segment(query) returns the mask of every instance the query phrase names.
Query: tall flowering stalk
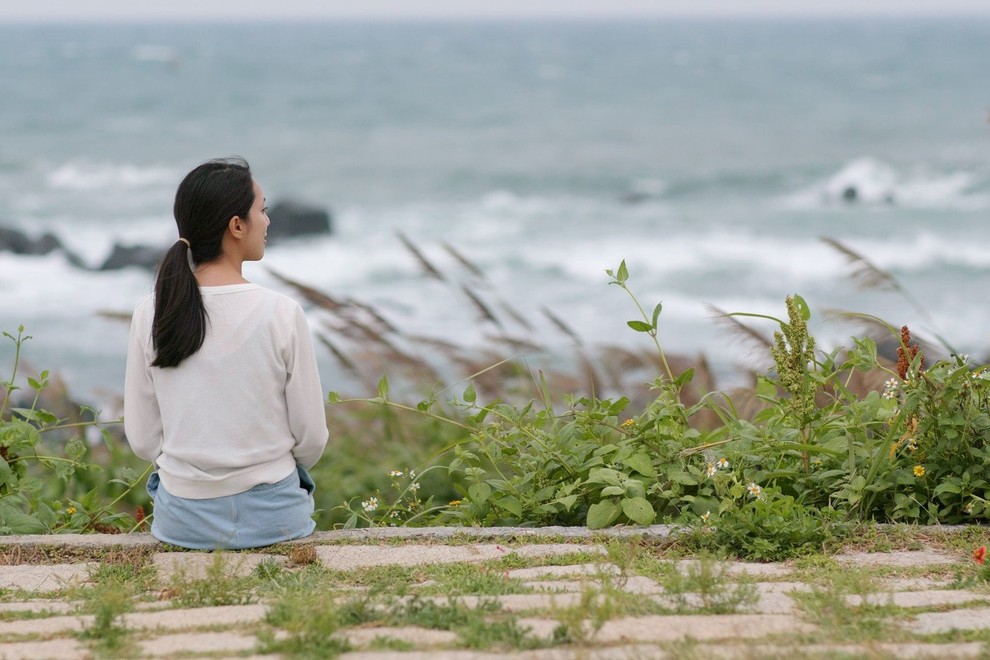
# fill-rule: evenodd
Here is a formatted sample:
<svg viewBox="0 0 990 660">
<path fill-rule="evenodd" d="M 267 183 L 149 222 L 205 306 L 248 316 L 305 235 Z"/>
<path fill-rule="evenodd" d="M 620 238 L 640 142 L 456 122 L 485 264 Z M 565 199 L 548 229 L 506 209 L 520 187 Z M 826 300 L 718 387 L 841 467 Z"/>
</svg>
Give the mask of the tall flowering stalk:
<svg viewBox="0 0 990 660">
<path fill-rule="evenodd" d="M 920 349 L 917 343 L 911 345 L 911 334 L 907 325 L 901 327 L 900 344 L 897 350 L 898 359 L 897 368 L 899 377 L 905 381 L 908 377 L 908 371 L 911 364 L 918 354 Z M 924 371 L 924 354 L 922 354 L 918 367 L 919 371 Z"/>
<path fill-rule="evenodd" d="M 774 332 L 774 342 L 771 349 L 781 387 L 788 392 L 787 407 L 797 420 L 801 428 L 802 436 L 807 439 L 807 425 L 815 406 L 815 389 L 808 371 L 814 368 L 815 339 L 809 333 L 807 327 L 807 307 L 799 296 L 787 296 L 785 303 L 788 315 L 788 323 L 780 322 L 781 330 Z M 804 468 L 806 472 L 810 469 L 808 451 L 804 449 L 803 456 Z"/>
</svg>

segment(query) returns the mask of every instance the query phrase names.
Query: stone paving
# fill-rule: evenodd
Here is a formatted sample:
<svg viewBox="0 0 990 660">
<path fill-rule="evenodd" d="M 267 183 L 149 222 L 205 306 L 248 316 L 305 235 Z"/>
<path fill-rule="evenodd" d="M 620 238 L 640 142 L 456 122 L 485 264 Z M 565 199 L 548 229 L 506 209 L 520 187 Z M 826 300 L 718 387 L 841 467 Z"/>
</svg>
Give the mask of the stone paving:
<svg viewBox="0 0 990 660">
<path fill-rule="evenodd" d="M 316 658 L 339 652 L 342 657 L 447 660 L 515 657 L 539 659 L 616 658 L 957 658 L 990 656 L 990 587 L 956 578 L 973 563 L 966 553 L 927 548 L 875 553 L 849 552 L 831 556 L 832 569 L 797 562 L 757 563 L 665 559 L 655 542 L 667 536 L 666 528 L 602 534 L 579 530 L 469 530 L 460 534 L 445 530 L 325 532 L 295 543 L 252 552 L 177 552 L 145 536 L 0 537 L 0 658 L 177 657 L 280 657 L 294 653 Z M 324 582 L 305 596 L 299 621 L 283 615 L 293 588 L 301 588 L 314 570 Z M 307 621 L 354 610 L 354 603 L 365 603 L 364 619 L 355 624 L 342 619 L 324 630 Z M 398 620 L 382 614 L 395 610 L 425 612 L 432 608 L 450 618 Z M 124 568 L 123 602 L 108 591 L 115 565 Z M 282 575 L 278 588 L 262 589 L 268 575 Z M 842 578 L 854 586 L 840 590 Z"/>
</svg>

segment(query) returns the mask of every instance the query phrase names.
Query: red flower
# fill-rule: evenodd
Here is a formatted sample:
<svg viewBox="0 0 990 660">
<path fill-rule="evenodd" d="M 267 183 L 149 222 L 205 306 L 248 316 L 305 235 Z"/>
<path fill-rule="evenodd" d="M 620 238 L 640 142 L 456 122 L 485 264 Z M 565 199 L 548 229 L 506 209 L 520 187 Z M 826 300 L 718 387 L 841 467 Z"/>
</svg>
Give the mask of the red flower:
<svg viewBox="0 0 990 660">
<path fill-rule="evenodd" d="M 908 326 L 902 326 L 900 340 L 900 346 L 897 348 L 898 362 L 897 368 L 899 377 L 904 381 L 907 377 L 907 372 L 910 364 L 918 354 L 920 347 L 916 344 L 911 345 L 911 335 Z M 919 365 L 919 371 L 924 370 L 924 355 L 922 355 Z"/>
<path fill-rule="evenodd" d="M 987 546 L 981 546 L 973 551 L 973 559 L 979 564 L 984 564 L 987 552 Z"/>
</svg>

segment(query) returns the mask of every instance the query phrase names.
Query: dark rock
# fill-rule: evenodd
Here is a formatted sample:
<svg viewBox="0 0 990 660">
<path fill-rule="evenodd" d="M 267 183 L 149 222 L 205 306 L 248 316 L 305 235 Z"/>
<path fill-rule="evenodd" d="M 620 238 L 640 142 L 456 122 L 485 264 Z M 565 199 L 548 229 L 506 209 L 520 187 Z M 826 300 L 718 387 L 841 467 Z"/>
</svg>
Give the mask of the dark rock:
<svg viewBox="0 0 990 660">
<path fill-rule="evenodd" d="M 136 266 L 150 270 L 154 270 L 160 262 L 165 250 L 160 247 L 156 247 L 140 245 L 136 246 L 115 244 L 110 255 L 99 269 L 103 271 L 119 269 L 132 266 Z"/>
<path fill-rule="evenodd" d="M 57 237 L 49 233 L 44 234 L 41 238 L 33 239 L 18 230 L 0 227 L 0 249 L 23 255 L 44 255 L 63 247 Z"/>
<path fill-rule="evenodd" d="M 8 251 L 15 254 L 36 256 L 45 255 L 55 251 L 62 251 L 69 262 L 76 266 L 82 266 L 83 262 L 79 257 L 65 248 L 54 234 L 46 233 L 39 238 L 33 239 L 19 230 L 0 226 L 0 251 Z"/>
<path fill-rule="evenodd" d="M 630 190 L 622 194 L 620 198 L 623 203 L 632 205 L 644 203 L 650 200 L 652 196 L 642 191 Z"/>
<path fill-rule="evenodd" d="M 858 191 L 856 187 L 851 185 L 846 187 L 843 191 L 842 196 L 843 200 L 849 203 L 856 202 L 858 199 Z"/>
<path fill-rule="evenodd" d="M 268 229 L 268 240 L 270 244 L 276 240 L 306 235 L 319 234 L 330 234 L 332 226 L 331 215 L 326 209 L 293 200 L 277 202 L 271 206 L 268 213 L 271 223 Z"/>
</svg>

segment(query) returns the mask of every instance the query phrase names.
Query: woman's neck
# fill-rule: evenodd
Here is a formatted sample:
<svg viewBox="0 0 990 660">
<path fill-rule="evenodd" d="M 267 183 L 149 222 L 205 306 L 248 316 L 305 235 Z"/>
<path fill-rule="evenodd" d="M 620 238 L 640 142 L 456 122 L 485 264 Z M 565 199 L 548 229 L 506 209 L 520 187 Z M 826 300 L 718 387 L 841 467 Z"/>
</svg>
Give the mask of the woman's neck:
<svg viewBox="0 0 990 660">
<path fill-rule="evenodd" d="M 241 272 L 241 261 L 235 262 L 221 256 L 217 260 L 199 265 L 194 274 L 198 284 L 202 286 L 218 286 L 247 283 Z"/>
</svg>

